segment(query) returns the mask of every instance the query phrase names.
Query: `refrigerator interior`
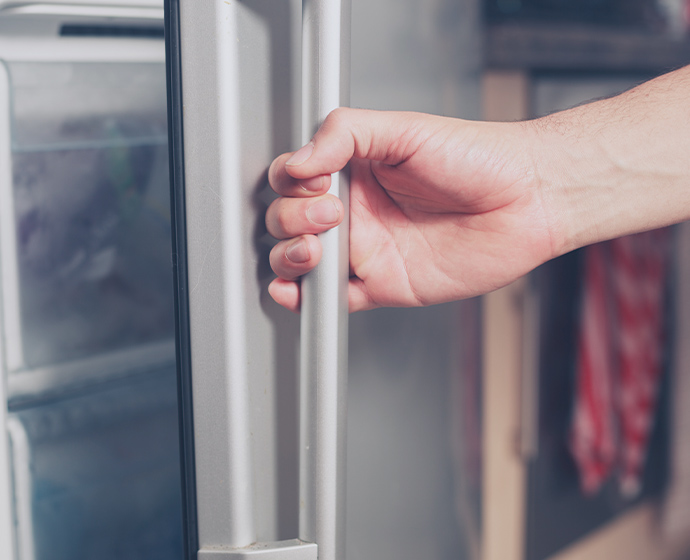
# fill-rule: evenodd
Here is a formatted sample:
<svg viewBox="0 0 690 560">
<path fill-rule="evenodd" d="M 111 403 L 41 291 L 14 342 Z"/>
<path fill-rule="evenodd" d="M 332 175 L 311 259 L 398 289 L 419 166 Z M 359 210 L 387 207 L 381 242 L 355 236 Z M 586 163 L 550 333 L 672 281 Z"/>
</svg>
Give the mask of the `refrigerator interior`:
<svg viewBox="0 0 690 560">
<path fill-rule="evenodd" d="M 117 558 L 180 558 L 182 537 L 172 290 L 166 108 L 165 67 L 161 59 L 130 62 L 106 52 L 101 62 L 95 53 L 90 61 L 28 60 L 5 62 L 10 104 L 0 122 L 8 131 L 11 170 L 0 188 L 3 203 L 2 278 L 4 353 L 3 373 L 7 389 L 7 423 L 14 517 L 15 557 L 19 560 Z M 98 39 L 86 37 L 80 47 L 99 52 Z"/>
<path fill-rule="evenodd" d="M 42 560 L 93 559 L 167 560 L 180 557 L 182 548 L 180 484 L 177 425 L 176 386 L 173 366 L 118 382 L 104 384 L 86 393 L 74 393 L 53 401 L 11 411 L 8 420 L 17 520 L 17 558 Z"/>
<path fill-rule="evenodd" d="M 23 63 L 8 64 L 12 97 L 12 176 L 16 235 L 17 270 L 19 289 L 22 368 L 35 368 L 171 338 L 173 334 L 172 284 L 169 271 L 170 232 L 165 101 L 165 76 L 163 64 L 91 63 Z"/>
</svg>

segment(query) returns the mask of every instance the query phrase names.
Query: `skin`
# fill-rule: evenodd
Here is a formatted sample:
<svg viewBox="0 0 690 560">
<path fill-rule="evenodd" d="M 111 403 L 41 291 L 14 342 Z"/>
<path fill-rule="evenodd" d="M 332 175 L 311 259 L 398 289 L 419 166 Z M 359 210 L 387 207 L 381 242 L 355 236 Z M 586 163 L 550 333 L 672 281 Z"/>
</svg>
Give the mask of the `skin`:
<svg viewBox="0 0 690 560">
<path fill-rule="evenodd" d="M 690 218 L 690 70 L 685 68 L 643 84 L 624 94 L 536 120 L 513 123 L 475 122 L 423 114 L 339 109 L 330 114 L 311 142 L 297 152 L 276 157 L 269 170 L 269 182 L 280 197 L 270 205 L 265 218 L 269 233 L 280 240 L 270 254 L 271 265 L 278 278 L 268 287 L 273 299 L 290 310 L 299 311 L 299 277 L 315 267 L 322 255 L 317 235 L 341 222 L 344 210 L 340 200 L 327 193 L 331 174 L 350 164 L 350 265 L 349 302 L 351 312 L 382 306 L 422 306 L 481 295 L 506 285 L 546 261 L 581 246 L 630 233 L 652 229 Z"/>
</svg>

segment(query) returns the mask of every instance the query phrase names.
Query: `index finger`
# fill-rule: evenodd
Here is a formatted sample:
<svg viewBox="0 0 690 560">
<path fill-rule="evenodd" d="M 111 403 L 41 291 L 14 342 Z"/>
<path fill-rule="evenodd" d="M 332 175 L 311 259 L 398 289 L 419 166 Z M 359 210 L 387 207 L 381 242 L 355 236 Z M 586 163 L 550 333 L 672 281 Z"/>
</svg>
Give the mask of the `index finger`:
<svg viewBox="0 0 690 560">
<path fill-rule="evenodd" d="M 414 155 L 430 136 L 447 128 L 450 122 L 460 122 L 460 120 L 408 112 L 392 112 L 345 108 L 337 108 L 329 114 L 310 142 L 301 148 L 280 164 L 294 178 L 308 178 L 337 172 L 344 168 L 353 157 L 376 161 L 389 165 L 398 165 Z"/>
<path fill-rule="evenodd" d="M 271 163 L 268 173 L 268 179 L 271 186 L 274 191 L 281 196 L 294 197 L 306 197 L 317 196 L 326 193 L 330 187 L 331 181 L 330 175 L 326 174 L 312 177 L 298 179 L 289 175 L 285 164 L 294 154 L 293 152 L 280 155 Z"/>
</svg>

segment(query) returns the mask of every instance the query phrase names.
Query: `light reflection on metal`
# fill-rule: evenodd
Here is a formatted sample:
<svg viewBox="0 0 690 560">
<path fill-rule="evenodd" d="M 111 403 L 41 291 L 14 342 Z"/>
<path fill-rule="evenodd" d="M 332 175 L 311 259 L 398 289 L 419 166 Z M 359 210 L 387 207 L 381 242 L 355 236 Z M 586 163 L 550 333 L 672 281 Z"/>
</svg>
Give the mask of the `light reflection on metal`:
<svg viewBox="0 0 690 560">
<path fill-rule="evenodd" d="M 315 270 L 305 276 L 302 282 L 300 391 L 301 404 L 300 503 L 300 539 L 319 544 L 319 560 L 345 560 L 345 465 L 347 366 L 347 328 L 348 323 L 347 292 L 349 269 L 349 224 L 347 219 L 338 227 L 319 236 L 324 249 L 322 260 Z M 349 0 L 304 0 L 303 8 L 303 143 L 307 143 L 328 114 L 335 108 L 348 105 L 349 89 L 350 14 Z M 331 193 L 340 197 L 346 207 L 345 216 L 349 216 L 348 201 L 349 195 L 347 170 L 332 176 Z"/>
</svg>

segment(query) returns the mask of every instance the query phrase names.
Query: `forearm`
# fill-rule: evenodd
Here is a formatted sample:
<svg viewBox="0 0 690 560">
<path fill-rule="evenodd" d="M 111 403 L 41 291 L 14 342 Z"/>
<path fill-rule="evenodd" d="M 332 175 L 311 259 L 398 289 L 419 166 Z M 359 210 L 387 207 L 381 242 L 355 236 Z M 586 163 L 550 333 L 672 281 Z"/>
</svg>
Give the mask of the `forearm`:
<svg viewBox="0 0 690 560">
<path fill-rule="evenodd" d="M 559 113 L 531 122 L 530 127 L 537 140 L 533 154 L 537 184 L 542 194 L 543 203 L 551 221 L 556 253 L 561 254 L 581 246 L 635 232 L 652 229 L 690 219 L 690 66 L 641 85 L 619 96 Z"/>
</svg>

